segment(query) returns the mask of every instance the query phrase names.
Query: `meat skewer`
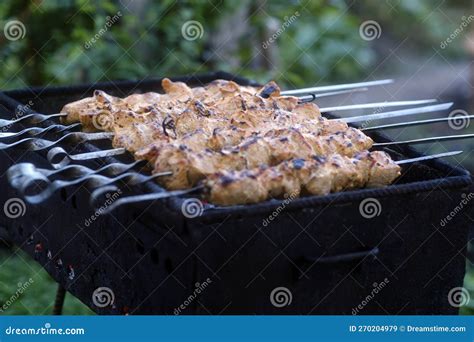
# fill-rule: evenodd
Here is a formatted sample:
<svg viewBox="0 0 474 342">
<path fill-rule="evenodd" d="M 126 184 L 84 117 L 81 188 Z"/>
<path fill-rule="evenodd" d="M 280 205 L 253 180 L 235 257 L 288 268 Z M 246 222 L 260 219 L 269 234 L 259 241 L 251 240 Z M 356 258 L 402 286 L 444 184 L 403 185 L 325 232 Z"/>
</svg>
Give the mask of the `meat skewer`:
<svg viewBox="0 0 474 342">
<path fill-rule="evenodd" d="M 103 213 L 109 213 L 121 206 L 127 204 L 136 203 L 140 203 L 146 201 L 153 201 L 167 198 L 171 197 L 178 196 L 204 190 L 204 192 L 207 192 L 207 196 L 209 199 L 209 194 L 213 190 L 203 185 L 201 185 L 194 188 L 189 189 L 158 193 L 154 193 L 139 195 L 124 197 L 118 199 L 108 207 L 106 209 Z M 440 158 L 457 155 L 464 151 L 453 151 L 451 152 L 443 153 L 426 156 L 419 157 L 396 161 L 395 164 L 399 165 L 413 163 Z"/>
<path fill-rule="evenodd" d="M 196 151 L 186 145 L 171 143 L 158 147 L 155 154 L 150 153 L 147 157 L 154 163 L 154 172 L 160 172 L 171 169 L 173 177 L 164 177 L 159 181 L 168 189 L 181 189 L 191 187 L 207 176 L 221 170 L 238 170 L 254 168 L 263 165 L 273 165 L 292 158 L 307 158 L 313 155 L 325 156 L 336 153 L 351 156 L 361 151 L 366 150 L 372 145 L 372 140 L 355 129 L 350 128 L 348 133 L 326 136 L 313 136 L 309 134 L 303 134 L 295 129 L 285 129 L 269 131 L 266 135 L 248 138 L 238 145 L 230 149 L 216 152 L 210 150 Z"/>
<path fill-rule="evenodd" d="M 391 83 L 394 80 L 383 80 L 379 81 L 367 82 L 329 86 L 308 88 L 296 90 L 303 94 L 317 93 L 321 91 L 331 90 L 327 95 L 327 96 L 336 95 L 343 93 L 346 91 L 355 91 L 364 90 L 368 86 Z M 44 114 L 35 113 L 23 116 L 19 118 L 10 120 L 0 119 L 0 128 L 9 126 L 20 122 L 24 122 L 30 124 L 38 124 L 42 122 L 54 118 L 59 117 L 63 118 L 62 123 L 78 122 L 78 116 L 71 115 L 71 112 L 66 113 L 60 112 L 62 113 L 44 115 Z M 73 104 L 84 106 L 91 106 L 91 98 L 86 98 L 76 102 Z M 135 96 L 141 100 L 148 98 L 155 97 L 162 94 L 152 93 L 145 94 L 142 94 Z M 174 86 L 174 83 L 181 83 L 179 82 L 174 82 L 168 87 L 168 91 L 171 92 L 181 86 Z M 251 92 L 258 87 L 245 87 L 244 89 Z M 286 92 L 282 92 L 281 95 L 291 95 Z M 200 94 L 206 93 L 202 89 L 199 90 Z M 325 95 L 323 94 L 318 94 L 317 98 Z M 223 80 L 219 80 L 215 82 L 217 84 Z M 182 85 L 180 89 L 185 89 Z M 339 92 L 333 90 L 342 90 Z M 136 104 L 141 101 L 135 101 Z M 305 101 L 308 100 L 306 95 Z M 232 81 L 224 81 L 229 83 Z"/>
<path fill-rule="evenodd" d="M 248 93 L 245 98 L 240 94 L 236 97 L 229 96 L 220 98 L 212 101 L 205 100 L 205 102 L 201 103 L 202 98 L 194 98 L 195 103 L 201 105 L 197 109 L 208 107 L 207 110 L 213 113 L 213 117 L 218 116 L 222 116 L 226 117 L 237 111 L 243 111 L 247 112 L 247 109 L 282 109 L 290 111 L 294 110 L 298 105 L 297 99 L 292 97 L 280 97 L 278 89 L 270 84 L 265 86 L 261 92 L 265 92 L 265 88 L 270 88 L 277 96 L 270 96 L 265 100 L 255 95 Z M 100 91 L 96 91 L 94 101 L 90 98 L 66 105 L 62 111 L 70 114 L 62 121 L 69 122 L 75 122 L 79 120 L 83 123 L 86 128 L 92 128 L 91 122 L 93 117 L 99 117 L 105 113 L 109 120 L 113 120 L 115 116 L 111 108 L 115 108 L 115 112 L 120 112 L 120 108 L 124 110 L 137 110 L 136 105 L 130 106 L 130 97 L 134 97 L 136 103 L 138 95 L 133 95 L 124 99 L 113 98 Z M 409 101 L 399 101 L 350 105 L 324 108 L 320 111 L 315 107 L 313 108 L 315 115 L 319 116 L 321 112 L 329 112 L 349 110 L 354 109 L 417 105 L 437 101 L 432 99 L 427 100 Z M 174 109 L 175 105 L 170 98 L 165 95 L 154 94 L 157 96 L 152 96 L 148 93 L 139 98 L 143 101 L 142 108 L 157 106 L 160 102 L 160 98 L 165 98 L 164 102 L 173 104 L 168 106 Z M 185 110 L 181 103 L 180 110 Z M 203 116 L 210 116 L 201 113 L 199 114 Z M 165 107 L 162 103 L 159 107 Z M 144 99 L 149 99 L 148 103 Z M 165 119 L 160 116 L 160 120 Z M 194 110 L 196 113 L 200 110 Z"/>
<path fill-rule="evenodd" d="M 400 169 L 398 165 L 457 155 L 463 151 L 456 151 L 402 160 L 394 162 L 383 152 L 364 152 L 353 158 L 347 158 L 336 155 L 326 158 L 294 159 L 281 164 L 276 167 L 262 168 L 237 172 L 217 173 L 210 177 L 200 185 L 190 189 L 126 197 L 118 200 L 116 204 L 110 210 L 123 204 L 147 200 L 153 200 L 181 195 L 199 190 L 204 190 L 204 197 L 217 204 L 227 205 L 256 203 L 261 200 L 272 198 L 284 198 L 289 196 L 293 199 L 303 194 L 322 195 L 332 192 L 347 190 L 357 187 L 376 187 L 388 185 L 399 175 Z M 91 169 L 82 166 L 77 179 L 70 181 L 51 181 L 46 178 L 59 171 L 36 169 L 32 164 L 22 163 L 9 170 L 7 174 L 11 184 L 24 193 L 30 193 L 24 198 L 31 203 L 39 203 L 51 196 L 58 189 L 87 182 L 89 187 L 99 189 L 124 181 L 128 184 L 140 184 L 161 176 L 167 173 L 147 176 L 132 172 L 127 172 L 111 177 L 99 175 Z M 43 182 L 42 190 L 38 191 L 37 186 L 33 187 L 36 182 Z M 33 196 L 28 189 L 33 190 Z"/>
<path fill-rule="evenodd" d="M 380 150 L 373 152 L 363 152 L 351 158 L 334 155 L 326 158 L 298 159 L 289 160 L 274 167 L 240 171 L 220 172 L 204 180 L 205 196 L 212 203 L 226 206 L 228 205 L 257 203 L 272 198 L 279 198 L 298 197 L 302 194 L 319 195 L 326 195 L 330 193 L 356 188 L 373 187 L 381 187 L 391 184 L 400 174 L 400 164 L 405 164 L 411 162 L 433 159 L 434 156 L 427 156 L 396 162 L 392 161 L 388 155 Z M 436 157 L 452 156 L 461 152 L 457 151 L 436 155 Z"/>
<path fill-rule="evenodd" d="M 228 145 L 232 145 L 236 144 L 245 137 L 250 136 L 253 132 L 247 129 L 254 127 L 254 129 L 264 124 L 273 124 L 272 119 L 278 118 L 280 124 L 285 124 L 286 126 L 304 123 L 304 126 L 309 126 L 308 131 L 317 131 L 319 123 L 324 123 L 328 125 L 334 124 L 338 121 L 323 122 L 316 107 L 307 105 L 297 105 L 295 109 L 299 115 L 293 115 L 282 110 L 282 115 L 275 116 L 275 110 L 261 110 L 234 115 L 229 122 L 242 123 L 243 127 L 235 127 L 231 130 L 220 130 L 229 125 L 228 120 L 215 120 L 196 117 L 195 113 L 190 112 L 180 115 L 175 121 L 171 118 L 165 123 L 164 119 L 162 123 L 164 135 L 168 135 L 165 125 L 169 124 L 172 130 L 173 138 L 177 138 L 181 135 L 190 131 L 194 131 L 198 127 L 202 126 L 206 127 L 208 136 L 212 134 L 208 139 L 212 140 L 212 146 L 207 146 L 202 142 L 202 147 L 210 147 L 214 149 L 220 149 Z M 145 123 L 134 122 L 130 119 L 131 125 L 122 124 L 115 128 L 114 147 L 124 147 L 133 152 L 134 152 L 156 140 L 168 139 L 155 129 L 159 122 L 151 120 Z M 391 112 L 395 116 L 421 112 L 425 111 L 425 107 L 397 112 Z M 347 129 L 348 126 L 331 131 L 336 132 Z M 436 110 L 442 107 L 432 107 L 427 111 Z M 203 125 L 201 120 L 205 120 L 210 125 Z M 319 117 L 319 122 L 314 120 Z M 134 114 L 128 114 L 136 118 Z M 302 116 L 307 114 L 309 118 Z M 340 126 L 341 121 L 337 122 Z M 233 138 L 227 141 L 229 137 Z M 205 135 L 202 135 L 205 140 Z"/>
<path fill-rule="evenodd" d="M 282 163 L 274 167 L 262 168 L 241 171 L 219 172 L 207 178 L 204 182 L 206 190 L 206 197 L 210 202 L 221 205 L 247 204 L 261 202 L 271 198 L 298 197 L 303 193 L 314 195 L 324 195 L 334 192 L 355 188 L 386 186 L 393 182 L 400 174 L 400 167 L 392 161 L 386 153 L 379 151 L 363 152 L 351 158 L 341 156 L 336 154 L 324 158 L 316 157 L 308 159 L 293 159 Z"/>
<path fill-rule="evenodd" d="M 0 133 L 0 139 L 17 138 L 25 135 L 35 137 L 43 135 L 47 133 L 59 133 L 65 131 L 70 131 L 80 127 L 80 122 L 66 126 L 62 125 L 53 125 L 45 127 L 30 127 L 18 132 L 6 132 Z M 448 117 L 420 120 L 410 121 L 388 124 L 366 127 L 359 128 L 360 131 L 369 131 L 391 129 L 403 127 L 414 126 L 436 123 L 457 121 L 474 119 L 474 115 L 463 115 L 465 116 Z M 90 133 L 91 136 L 97 133 Z"/>
<path fill-rule="evenodd" d="M 270 99 L 273 101 L 286 102 L 285 109 L 290 110 L 294 108 L 298 103 L 298 98 L 289 96 L 280 96 L 280 89 L 274 82 L 270 82 L 262 88 L 240 86 L 232 81 L 227 81 L 217 80 L 204 87 L 190 88 L 182 82 L 173 82 L 167 79 L 163 79 L 162 84 L 166 94 L 149 93 L 132 95 L 124 99 L 115 98 L 101 91 L 96 91 L 93 97 L 80 100 L 66 105 L 62 111 L 68 113 L 68 116 L 62 121 L 67 122 L 77 122 L 81 116 L 93 116 L 99 114 L 104 110 L 111 110 L 111 107 L 117 106 L 135 111 L 145 108 L 151 105 L 163 108 L 172 109 L 192 99 L 198 101 L 202 101 L 204 105 L 212 104 L 217 105 L 217 102 L 234 98 L 239 97 L 244 101 L 258 100 L 258 104 L 262 104 L 262 99 Z M 364 108 L 375 108 L 368 104 L 363 104 Z M 342 110 L 350 109 L 348 106 L 343 106 Z M 409 101 L 405 105 L 412 105 Z M 337 110 L 337 106 L 330 110 Z M 374 104 L 375 107 L 379 107 L 379 104 Z M 393 105 L 398 105 L 394 101 Z M 246 107 L 251 107 L 251 105 L 246 105 Z M 359 104 L 354 108 L 359 108 Z M 420 103 L 417 101 L 412 104 Z M 392 105 L 388 103 L 387 106 Z"/>
<path fill-rule="evenodd" d="M 431 112 L 445 109 L 450 107 L 453 103 L 448 103 L 431 106 L 427 106 L 421 107 L 383 113 L 371 115 L 376 119 L 380 119 L 411 115 L 414 115 L 427 112 Z M 363 121 L 367 121 L 366 117 L 360 116 L 358 117 L 353 117 L 341 119 L 328 120 L 328 121 L 340 124 L 343 121 L 358 122 Z M 138 136 L 142 139 L 147 135 L 140 133 Z M 125 137 L 131 136 L 129 131 L 127 136 L 127 131 L 124 131 Z M 118 142 L 114 145 L 123 146 L 126 145 Z M 129 150 L 139 150 L 139 148 L 130 148 L 129 146 Z M 153 134 L 151 139 L 155 139 L 153 136 Z"/>
<path fill-rule="evenodd" d="M 92 160 L 106 157 L 111 156 L 115 156 L 124 154 L 127 152 L 125 148 L 116 148 L 107 150 L 103 150 L 94 152 L 89 152 L 77 154 L 70 154 L 66 152 L 63 148 L 59 147 L 55 147 L 49 151 L 47 156 L 49 161 L 55 169 L 61 168 L 67 165 L 72 161 L 76 161 Z M 474 136 L 468 135 L 460 135 L 458 136 L 450 136 L 449 140 L 454 140 L 458 137 L 462 139 L 465 138 L 470 138 Z M 430 141 L 423 141 L 426 142 L 435 141 L 440 138 L 443 140 L 443 136 L 437 137 L 430 138 Z M 62 157 L 61 162 L 54 162 L 61 157 Z M 388 145 L 393 145 L 397 144 L 397 142 L 392 142 Z M 401 142 L 404 143 L 409 143 L 407 142 Z"/>
<path fill-rule="evenodd" d="M 299 89 L 299 93 L 306 94 L 315 93 L 323 91 L 328 91 L 324 89 L 330 90 L 327 94 L 327 96 L 337 95 L 342 94 L 349 92 L 356 91 L 361 91 L 366 90 L 367 86 L 378 85 L 383 84 L 392 83 L 394 80 L 380 80 L 382 81 L 365 82 L 359 83 L 346 84 L 330 86 L 318 87 Z M 68 113 L 46 114 L 32 113 L 19 118 L 10 120 L 0 119 L 0 128 L 8 126 L 23 121 L 28 122 L 28 124 L 37 124 L 50 119 L 58 117 L 65 117 L 69 115 Z M 318 94 L 317 97 L 321 97 L 326 94 Z M 281 95 L 288 95 L 285 90 Z M 340 92 L 334 91 L 331 90 L 333 90 L 344 90 Z M 365 86 L 363 86 L 364 83 L 368 84 Z M 248 87 L 248 88 L 252 89 L 252 87 Z"/>
</svg>

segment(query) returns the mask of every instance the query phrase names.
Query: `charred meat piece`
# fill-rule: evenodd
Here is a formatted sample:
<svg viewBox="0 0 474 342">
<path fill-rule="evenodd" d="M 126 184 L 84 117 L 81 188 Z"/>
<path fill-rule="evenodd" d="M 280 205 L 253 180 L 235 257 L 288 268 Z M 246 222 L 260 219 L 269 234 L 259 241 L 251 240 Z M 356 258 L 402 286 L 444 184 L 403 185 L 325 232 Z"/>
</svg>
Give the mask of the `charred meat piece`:
<svg viewBox="0 0 474 342">
<path fill-rule="evenodd" d="M 303 194 L 323 195 L 348 189 L 390 185 L 400 174 L 400 167 L 392 161 L 385 152 L 376 151 L 371 153 L 364 152 L 352 158 L 334 155 L 323 158 L 297 159 L 284 162 L 274 167 L 260 168 L 252 170 L 220 172 L 208 177 L 204 182 L 206 188 L 207 198 L 210 202 L 221 205 L 251 204 L 274 198 L 297 197 Z"/>
</svg>

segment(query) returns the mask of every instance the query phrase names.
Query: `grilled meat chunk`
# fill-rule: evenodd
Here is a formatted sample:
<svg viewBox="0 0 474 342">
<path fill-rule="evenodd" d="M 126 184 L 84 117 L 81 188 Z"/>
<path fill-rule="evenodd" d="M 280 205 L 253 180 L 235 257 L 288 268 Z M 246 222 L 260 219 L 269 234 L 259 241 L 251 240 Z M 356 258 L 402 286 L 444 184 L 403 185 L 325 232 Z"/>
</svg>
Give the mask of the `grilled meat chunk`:
<svg viewBox="0 0 474 342">
<path fill-rule="evenodd" d="M 223 171 L 207 177 L 204 182 L 207 192 L 207 197 L 210 202 L 221 205 L 251 204 L 274 198 L 297 197 L 303 194 L 320 195 L 356 188 L 390 185 L 400 174 L 400 167 L 392 161 L 385 152 L 376 151 L 374 152 L 363 152 L 352 158 L 337 155 L 332 155 L 323 158 L 297 159 L 286 161 L 274 167 L 258 168 L 252 170 L 234 171 Z"/>
</svg>

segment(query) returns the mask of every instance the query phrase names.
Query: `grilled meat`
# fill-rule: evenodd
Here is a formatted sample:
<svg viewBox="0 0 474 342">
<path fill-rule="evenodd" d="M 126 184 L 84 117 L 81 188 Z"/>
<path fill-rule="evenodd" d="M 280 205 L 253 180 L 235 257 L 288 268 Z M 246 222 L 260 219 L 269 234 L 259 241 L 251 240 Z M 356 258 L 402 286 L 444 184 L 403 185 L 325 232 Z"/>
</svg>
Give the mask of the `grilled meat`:
<svg viewBox="0 0 474 342">
<path fill-rule="evenodd" d="M 204 87 L 190 88 L 182 82 L 173 82 L 165 78 L 161 84 L 167 93 L 161 94 L 151 92 L 143 94 L 135 94 L 122 99 L 111 96 L 102 91 L 96 90 L 93 96 L 65 105 L 61 111 L 68 114 L 62 121 L 67 124 L 80 121 L 86 130 L 103 130 L 99 127 L 93 121 L 96 116 L 100 114 L 109 116 L 108 121 L 116 120 L 118 115 L 128 111 L 137 113 L 164 117 L 171 115 L 175 118 L 188 109 L 192 111 L 199 117 L 208 117 L 212 114 L 219 113 L 224 117 L 228 117 L 236 111 L 247 111 L 247 109 L 279 109 L 291 111 L 298 105 L 298 97 L 287 97 L 273 96 L 267 99 L 257 96 L 258 89 L 251 87 L 242 87 L 231 81 L 218 80 Z"/>
<path fill-rule="evenodd" d="M 135 154 L 136 159 L 147 159 L 153 166 L 153 172 L 171 171 L 173 175 L 160 177 L 158 181 L 169 190 L 189 188 L 203 181 L 207 188 L 210 201 L 222 205 L 254 203 L 270 198 L 309 193 L 320 195 L 351 188 L 370 186 L 384 186 L 393 181 L 399 174 L 399 167 L 383 152 L 367 152 L 374 142 L 359 130 L 337 120 L 329 120 L 321 116 L 318 106 L 311 103 L 300 104 L 297 97 L 280 96 L 280 88 L 272 81 L 261 88 L 243 87 L 231 81 L 217 80 L 203 87 L 190 88 L 184 83 L 163 79 L 162 84 L 165 94 L 149 93 L 132 95 L 122 99 L 111 96 L 102 91 L 95 91 L 94 96 L 67 105 L 62 109 L 69 115 L 63 120 L 67 123 L 80 121 L 86 130 L 102 130 L 114 132 L 113 147 L 124 147 Z"/>
<path fill-rule="evenodd" d="M 228 205 L 256 203 L 273 198 L 297 197 L 305 194 L 322 195 L 354 188 L 387 186 L 400 175 L 400 167 L 392 161 L 386 153 L 378 151 L 372 152 L 365 151 L 358 154 L 352 158 L 336 155 L 325 157 L 316 157 L 308 159 L 293 159 L 272 167 L 266 167 L 249 170 L 237 171 L 225 171 L 209 176 L 204 182 L 207 192 L 207 197 L 210 202 L 221 205 Z"/>
<path fill-rule="evenodd" d="M 166 187 L 170 189 L 182 189 L 190 187 L 209 175 L 222 170 L 236 170 L 251 169 L 265 165 L 276 165 L 281 162 L 295 158 L 309 158 L 313 156 L 326 156 L 336 153 L 351 156 L 370 147 L 372 143 L 371 139 L 365 136 L 356 143 L 350 136 L 344 134 L 323 136 L 315 136 L 302 133 L 295 129 L 282 129 L 267 132 L 265 136 L 255 136 L 247 138 L 240 144 L 229 149 L 224 149 L 219 152 L 204 148 L 194 149 L 192 139 L 196 137 L 192 134 L 186 139 L 181 140 L 181 143 L 163 143 L 147 155 L 139 155 L 143 158 L 147 158 L 154 163 L 154 172 L 173 171 L 173 176 L 164 177 L 159 180 Z"/>
<path fill-rule="evenodd" d="M 154 107 L 158 112 L 168 112 L 171 110 L 181 111 L 185 109 L 185 104 L 192 99 L 202 101 L 205 99 L 205 104 L 212 104 L 227 97 L 232 96 L 236 93 L 243 92 L 251 96 L 257 92 L 257 88 L 247 87 L 241 87 L 231 81 L 218 80 L 205 87 L 190 88 L 185 84 L 181 82 L 173 82 L 165 78 L 162 82 L 162 86 L 166 93 L 162 94 L 151 92 L 143 94 L 133 94 L 123 99 L 111 96 L 100 90 L 95 90 L 92 97 L 85 98 L 65 105 L 61 112 L 69 114 L 62 119 L 63 123 L 68 124 L 81 121 L 87 129 L 95 129 L 92 125 L 91 118 L 95 115 L 107 111 L 112 116 L 121 110 L 129 110 L 135 112 L 145 112 L 150 108 Z"/>
</svg>

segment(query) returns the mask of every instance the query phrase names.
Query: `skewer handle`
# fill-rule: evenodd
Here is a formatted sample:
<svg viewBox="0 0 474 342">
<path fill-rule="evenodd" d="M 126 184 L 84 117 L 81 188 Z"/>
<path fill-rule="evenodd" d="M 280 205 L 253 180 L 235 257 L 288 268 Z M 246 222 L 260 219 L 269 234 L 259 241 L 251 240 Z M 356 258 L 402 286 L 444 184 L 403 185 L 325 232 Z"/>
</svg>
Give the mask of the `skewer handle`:
<svg viewBox="0 0 474 342">
<path fill-rule="evenodd" d="M 27 138 L 8 144 L 4 143 L 0 143 L 0 150 L 6 150 L 12 148 L 20 148 L 31 151 L 39 151 L 48 149 L 58 144 L 67 140 L 74 143 L 78 143 L 83 142 L 110 139 L 114 134 L 109 132 L 93 133 L 75 132 L 71 132 L 54 141 L 52 141 L 40 138 Z"/>
<path fill-rule="evenodd" d="M 134 203 L 149 201 L 154 201 L 168 198 L 173 197 L 185 195 L 190 193 L 198 191 L 204 188 L 201 186 L 183 190 L 165 191 L 157 193 L 152 193 L 140 195 L 130 196 L 125 197 L 121 198 L 116 201 L 111 205 L 104 210 L 104 213 L 109 213 L 119 207 L 123 205 Z"/>
<path fill-rule="evenodd" d="M 72 155 L 68 154 L 63 148 L 59 147 L 55 147 L 48 152 L 47 157 L 48 161 L 51 163 L 52 167 L 56 169 L 60 169 L 68 165 L 72 161 L 81 161 L 97 159 L 102 158 L 119 155 L 125 154 L 126 150 L 125 148 L 118 148 L 93 152 L 90 152 Z M 58 158 L 62 158 L 59 162 L 55 162 Z"/>
<path fill-rule="evenodd" d="M 11 138 L 18 138 L 27 135 L 31 137 L 36 136 L 42 135 L 50 132 L 55 133 L 60 133 L 66 131 L 75 129 L 81 126 L 80 122 L 66 126 L 62 125 L 52 125 L 44 128 L 40 127 L 30 127 L 25 129 L 18 132 L 4 132 L 0 133 L 0 139 Z"/>
<path fill-rule="evenodd" d="M 46 115 L 45 114 L 33 113 L 34 114 L 29 114 L 16 119 L 9 120 L 1 119 L 0 120 L 0 128 L 9 127 L 18 123 L 25 123 L 23 124 L 33 125 L 41 123 L 47 120 L 49 120 L 55 118 L 63 117 L 69 115 L 66 113 L 61 113 Z"/>
<path fill-rule="evenodd" d="M 136 172 L 128 172 L 112 178 L 101 175 L 93 174 L 89 174 L 73 180 L 57 180 L 51 181 L 39 170 L 32 164 L 24 163 L 19 166 L 8 169 L 8 178 L 12 186 L 25 195 L 25 199 L 30 203 L 37 204 L 46 200 L 57 191 L 63 188 L 84 183 L 90 188 L 94 189 L 117 184 L 121 182 L 128 186 L 136 186 L 153 180 L 159 177 L 170 175 L 171 172 L 158 173 L 146 176 Z"/>
</svg>

